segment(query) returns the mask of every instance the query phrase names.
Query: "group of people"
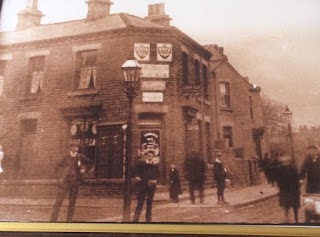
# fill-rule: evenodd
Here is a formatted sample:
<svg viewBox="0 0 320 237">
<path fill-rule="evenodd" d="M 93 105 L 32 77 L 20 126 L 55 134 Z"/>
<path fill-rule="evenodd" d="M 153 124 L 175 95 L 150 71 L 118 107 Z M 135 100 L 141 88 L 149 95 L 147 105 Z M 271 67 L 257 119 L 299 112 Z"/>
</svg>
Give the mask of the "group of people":
<svg viewBox="0 0 320 237">
<path fill-rule="evenodd" d="M 316 145 L 309 145 L 307 148 L 308 154 L 302 165 L 300 172 L 294 163 L 290 156 L 289 156 L 284 153 L 279 156 L 277 164 L 273 171 L 274 179 L 276 181 L 279 188 L 279 200 L 280 206 L 284 208 L 285 212 L 285 222 L 288 223 L 289 221 L 289 209 L 293 207 L 295 222 L 298 223 L 298 210 L 300 207 L 300 186 L 304 183 L 304 179 L 307 178 L 306 193 L 313 194 L 315 193 L 320 194 L 320 160 L 319 147 Z M 310 222 L 310 215 L 312 214 L 307 211 L 305 212 L 306 218 L 306 222 Z"/>
<path fill-rule="evenodd" d="M 285 154 L 281 154 L 278 159 L 277 164 L 272 171 L 273 179 L 268 181 L 276 182 L 279 188 L 279 196 L 280 206 L 284 207 L 286 221 L 288 222 L 289 209 L 293 207 L 295 220 L 298 223 L 298 210 L 300 206 L 300 187 L 306 177 L 307 179 L 306 193 L 320 193 L 320 161 L 319 146 L 312 145 L 308 147 L 308 154 L 301 168 L 300 172 L 292 160 L 291 157 Z M 80 145 L 76 142 L 71 142 L 69 152 L 56 167 L 55 172 L 58 181 L 59 191 L 51 215 L 51 221 L 57 221 L 62 203 L 66 195 L 69 194 L 69 205 L 67 215 L 67 222 L 72 221 L 80 184 L 85 174 L 92 166 L 91 160 L 79 153 L 79 149 Z M 135 184 L 137 196 L 137 205 L 134 213 L 133 222 L 138 222 L 143 208 L 144 202 L 146 202 L 146 222 L 151 222 L 152 214 L 152 206 L 157 184 L 160 176 L 158 160 L 154 159 L 155 154 L 151 150 L 145 153 L 136 164 L 133 170 L 133 181 Z M 190 202 L 195 205 L 195 190 L 199 191 L 200 204 L 204 202 L 204 187 L 206 175 L 206 164 L 199 152 L 191 152 L 186 158 L 184 164 L 184 170 L 185 178 L 189 183 Z M 213 174 L 214 180 L 217 186 L 217 205 L 223 205 L 228 204 L 224 196 L 225 184 L 228 172 L 222 161 L 222 153 L 218 151 L 213 166 Z M 170 189 L 170 197 L 171 201 L 177 203 L 182 192 L 180 180 L 179 172 L 175 164 L 171 164 L 169 175 Z M 306 220 L 310 220 L 310 213 L 306 212 Z"/>
</svg>

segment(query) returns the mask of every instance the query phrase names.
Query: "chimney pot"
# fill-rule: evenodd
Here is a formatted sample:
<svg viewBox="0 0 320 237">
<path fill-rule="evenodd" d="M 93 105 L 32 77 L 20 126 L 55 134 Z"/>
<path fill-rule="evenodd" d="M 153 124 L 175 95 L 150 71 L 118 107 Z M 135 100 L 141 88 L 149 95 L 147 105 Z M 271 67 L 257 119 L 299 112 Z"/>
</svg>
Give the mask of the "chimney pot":
<svg viewBox="0 0 320 237">
<path fill-rule="evenodd" d="M 169 16 L 165 14 L 165 4 L 163 3 L 159 3 L 161 4 L 157 4 L 149 5 L 148 8 L 148 15 L 145 19 L 149 20 L 149 21 L 154 23 L 163 25 L 168 26 L 170 25 L 170 21 L 172 20 Z"/>
</svg>

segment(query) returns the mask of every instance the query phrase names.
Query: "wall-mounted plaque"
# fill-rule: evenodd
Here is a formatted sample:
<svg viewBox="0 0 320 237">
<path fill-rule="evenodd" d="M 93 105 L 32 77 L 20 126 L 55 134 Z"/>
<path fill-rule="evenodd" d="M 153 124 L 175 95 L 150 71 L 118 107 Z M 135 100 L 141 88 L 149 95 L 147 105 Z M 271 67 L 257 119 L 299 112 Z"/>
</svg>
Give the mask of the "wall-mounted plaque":
<svg viewBox="0 0 320 237">
<path fill-rule="evenodd" d="M 148 91 L 164 91 L 166 88 L 166 82 L 164 81 L 142 81 L 141 84 L 141 90 Z"/>
<path fill-rule="evenodd" d="M 157 61 L 164 62 L 172 62 L 172 44 L 166 43 L 158 43 L 157 46 Z"/>
<path fill-rule="evenodd" d="M 134 46 L 134 54 L 135 58 L 139 61 L 150 61 L 150 44 L 146 43 L 135 43 Z"/>
<path fill-rule="evenodd" d="M 163 102 L 163 93 L 161 92 L 143 92 L 142 95 L 143 95 L 142 97 L 142 101 L 145 102 Z"/>
<path fill-rule="evenodd" d="M 141 73 L 141 77 L 144 78 L 169 78 L 169 65 L 165 65 L 149 64 L 140 64 L 140 65 L 142 68 Z"/>
</svg>

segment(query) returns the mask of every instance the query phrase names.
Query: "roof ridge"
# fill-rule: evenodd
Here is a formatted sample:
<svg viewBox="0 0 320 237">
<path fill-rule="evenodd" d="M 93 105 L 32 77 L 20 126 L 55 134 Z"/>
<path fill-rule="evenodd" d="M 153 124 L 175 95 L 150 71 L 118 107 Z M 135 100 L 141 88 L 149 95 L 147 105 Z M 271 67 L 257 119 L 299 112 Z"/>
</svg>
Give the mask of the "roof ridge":
<svg viewBox="0 0 320 237">
<path fill-rule="evenodd" d="M 126 26 L 129 27 L 134 27 L 133 23 L 129 20 L 128 15 L 129 14 L 123 13 L 119 13 L 120 17 L 123 21 Z"/>
</svg>

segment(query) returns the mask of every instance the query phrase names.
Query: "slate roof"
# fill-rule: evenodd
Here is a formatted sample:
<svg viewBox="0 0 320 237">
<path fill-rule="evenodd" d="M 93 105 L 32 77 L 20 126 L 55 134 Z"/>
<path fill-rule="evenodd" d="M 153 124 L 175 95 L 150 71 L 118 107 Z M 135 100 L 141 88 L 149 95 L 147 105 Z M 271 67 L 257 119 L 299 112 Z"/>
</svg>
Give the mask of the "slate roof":
<svg viewBox="0 0 320 237">
<path fill-rule="evenodd" d="M 38 40 L 47 40 L 57 38 L 80 35 L 85 34 L 95 33 L 119 29 L 123 29 L 132 27 L 145 28 L 157 28 L 161 29 L 170 28 L 170 26 L 165 26 L 153 23 L 142 18 L 128 14 L 124 13 L 120 13 L 116 14 L 112 14 L 104 18 L 96 20 L 89 21 L 85 19 L 65 22 L 49 24 L 42 25 L 22 30 L 17 31 L 5 32 L 0 32 L 0 45 L 7 45 L 21 43 L 30 42 Z"/>
</svg>

